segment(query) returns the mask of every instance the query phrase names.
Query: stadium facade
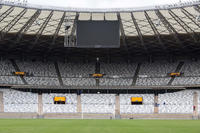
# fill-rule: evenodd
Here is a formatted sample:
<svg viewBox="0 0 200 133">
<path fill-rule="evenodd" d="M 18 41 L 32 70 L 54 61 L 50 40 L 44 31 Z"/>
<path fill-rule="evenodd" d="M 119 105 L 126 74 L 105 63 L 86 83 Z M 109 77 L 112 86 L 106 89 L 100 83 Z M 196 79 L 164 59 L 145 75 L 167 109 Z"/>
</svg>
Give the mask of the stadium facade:
<svg viewBox="0 0 200 133">
<path fill-rule="evenodd" d="M 119 9 L 83 9 L 42 6 L 2 1 L 0 3 L 0 57 L 0 117 L 25 118 L 186 118 L 190 119 L 195 118 L 199 118 L 200 108 L 200 63 L 199 59 L 200 31 L 200 1 L 170 5 L 164 5 L 151 7 Z M 120 25 L 120 48 L 76 48 L 76 29 L 78 20 L 104 21 L 108 20 L 113 21 L 118 21 Z"/>
</svg>

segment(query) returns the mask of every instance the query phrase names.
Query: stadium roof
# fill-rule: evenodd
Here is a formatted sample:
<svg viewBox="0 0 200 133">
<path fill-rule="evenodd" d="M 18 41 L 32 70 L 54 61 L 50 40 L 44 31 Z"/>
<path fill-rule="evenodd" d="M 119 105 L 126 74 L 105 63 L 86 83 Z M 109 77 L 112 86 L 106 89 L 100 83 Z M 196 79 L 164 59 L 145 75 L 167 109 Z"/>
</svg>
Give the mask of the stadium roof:
<svg viewBox="0 0 200 133">
<path fill-rule="evenodd" d="M 200 33 L 200 1 L 170 5 L 165 5 L 137 8 L 125 8 L 99 9 L 67 8 L 47 6 L 31 5 L 30 4 L 16 3 L 1 1 L 0 18 L 0 25 L 1 35 L 0 42 L 1 52 L 6 52 L 5 45 L 10 50 L 16 51 L 25 48 L 21 48 L 26 45 L 30 49 L 37 47 L 41 48 L 42 47 L 48 47 L 50 51 L 54 50 L 57 48 L 63 48 L 64 38 L 66 32 L 65 29 L 65 22 L 66 18 L 70 27 L 68 31 L 70 36 L 75 36 L 76 20 L 120 20 L 121 38 L 121 48 L 128 53 L 150 53 L 163 50 L 167 52 L 180 51 L 193 51 L 199 49 Z M 116 50 L 119 54 L 121 52 Z"/>
</svg>

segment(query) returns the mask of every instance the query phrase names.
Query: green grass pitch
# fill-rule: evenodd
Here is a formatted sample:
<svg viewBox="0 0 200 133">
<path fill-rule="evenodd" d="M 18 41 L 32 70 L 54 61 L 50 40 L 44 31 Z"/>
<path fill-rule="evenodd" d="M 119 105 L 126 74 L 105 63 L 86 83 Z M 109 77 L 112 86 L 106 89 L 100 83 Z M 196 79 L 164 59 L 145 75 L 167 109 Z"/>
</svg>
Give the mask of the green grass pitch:
<svg viewBox="0 0 200 133">
<path fill-rule="evenodd" d="M 0 133 L 200 133 L 200 120 L 69 120 L 39 119 L 0 119 Z"/>
</svg>

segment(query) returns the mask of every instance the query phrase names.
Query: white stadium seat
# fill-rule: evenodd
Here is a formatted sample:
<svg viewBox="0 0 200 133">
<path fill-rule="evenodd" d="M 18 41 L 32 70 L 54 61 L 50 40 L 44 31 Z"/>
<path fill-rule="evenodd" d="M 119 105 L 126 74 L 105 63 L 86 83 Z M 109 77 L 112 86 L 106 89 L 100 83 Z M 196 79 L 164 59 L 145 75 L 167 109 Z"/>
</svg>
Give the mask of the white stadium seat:
<svg viewBox="0 0 200 133">
<path fill-rule="evenodd" d="M 25 92 L 18 91 L 12 90 L 4 90 L 3 93 L 4 110 L 6 112 L 38 112 L 38 95 L 37 93 Z"/>
<path fill-rule="evenodd" d="M 200 91 L 196 90 L 185 90 L 183 91 L 174 92 L 170 93 L 171 92 L 160 94 L 158 96 L 158 105 L 160 114 L 193 114 L 193 95 L 194 91 L 198 92 L 199 97 L 198 98 L 198 110 L 200 113 Z M 3 93 L 3 97 L 4 111 L 7 112 L 38 112 L 38 94 L 36 93 L 26 92 L 8 89 L 0 89 Z M 120 114 L 154 114 L 154 94 L 119 94 L 120 104 Z M 42 96 L 43 113 L 77 113 L 77 94 L 59 93 L 43 93 Z M 116 105 L 115 100 L 115 94 L 80 94 L 81 98 L 82 112 L 87 113 L 114 114 Z M 131 105 L 131 97 L 143 97 L 143 105 Z M 54 97 L 66 97 L 66 104 L 54 104 Z"/>
<path fill-rule="evenodd" d="M 47 94 L 49 93 L 45 93 L 42 95 L 43 107 L 43 112 L 46 113 L 76 113 L 77 111 L 77 95 L 75 94 L 67 94 L 53 93 Z M 66 104 L 54 104 L 54 97 L 60 97 L 58 96 L 66 97 Z"/>
<path fill-rule="evenodd" d="M 16 63 L 21 71 L 26 73 L 29 75 L 25 75 L 24 78 L 27 83 L 31 85 L 39 85 L 58 86 L 60 85 L 54 64 L 54 62 L 50 61 L 44 61 L 16 60 Z M 105 74 L 103 78 L 99 79 L 99 86 L 131 86 L 133 82 L 133 77 L 136 71 L 138 63 L 129 63 L 119 60 L 118 62 L 114 62 L 108 63 L 102 62 L 100 66 L 100 70 L 102 74 Z M 167 85 L 172 77 L 167 76 L 169 73 L 174 72 L 178 64 L 178 61 L 174 63 L 170 63 L 166 61 L 156 61 L 152 63 L 143 62 L 141 64 L 135 86 L 154 86 Z M 58 61 L 58 66 L 61 77 L 63 81 L 64 85 L 71 86 L 93 86 L 97 85 L 95 79 L 90 77 L 89 75 L 95 73 L 95 62 L 89 63 L 83 63 L 82 61 L 78 62 L 68 62 L 64 63 Z M 185 73 L 179 77 L 176 77 L 172 83 L 172 85 L 199 85 L 200 83 L 199 71 L 198 69 L 200 65 L 200 61 L 188 61 L 186 59 L 180 71 L 180 72 Z M 11 62 L 8 60 L 0 60 L 0 84 L 20 84 L 18 85 L 24 84 L 19 76 L 14 76 L 12 73 L 16 71 L 13 67 Z"/>
<path fill-rule="evenodd" d="M 95 86 L 96 84 L 96 83 L 95 79 L 91 78 L 62 78 L 64 85 L 71 86 Z"/>
<path fill-rule="evenodd" d="M 81 62 L 77 63 L 63 63 L 59 62 L 58 65 L 61 72 L 61 76 L 65 78 L 72 77 L 89 77 L 89 74 L 93 74 L 95 71 L 95 63 L 79 63 Z"/>
<path fill-rule="evenodd" d="M 16 62 L 19 67 L 19 69 L 30 74 L 33 74 L 31 75 L 38 77 L 36 76 L 41 76 L 46 77 L 46 76 L 50 77 L 54 77 L 58 75 L 56 75 L 56 70 L 54 66 L 53 62 L 49 62 L 45 61 L 47 62 L 37 61 L 22 61 L 16 60 Z"/>
<path fill-rule="evenodd" d="M 152 94 L 120 94 L 120 113 L 125 114 L 142 114 L 153 113 L 154 111 L 154 95 Z M 143 99 L 143 104 L 141 105 L 131 105 L 131 97 L 142 97 Z"/>
<path fill-rule="evenodd" d="M 59 84 L 58 78 L 43 77 L 26 77 L 24 78 L 28 83 L 30 85 L 43 85 L 54 86 L 58 86 Z"/>
<path fill-rule="evenodd" d="M 83 113 L 109 113 L 113 114 L 115 110 L 115 95 L 113 94 L 81 94 L 81 99 L 82 109 Z"/>
<path fill-rule="evenodd" d="M 130 86 L 132 83 L 133 79 L 129 79 L 115 78 L 117 79 L 111 78 L 103 78 L 99 80 L 101 82 L 99 84 L 102 86 L 107 86 L 105 85 L 112 86 L 117 86 L 115 85 L 124 86 Z"/>
<path fill-rule="evenodd" d="M 113 76 L 128 77 L 133 77 L 134 74 L 137 66 L 137 63 L 132 64 L 134 63 L 117 62 L 119 63 L 101 63 L 101 73 L 106 74 L 106 76 Z"/>
<path fill-rule="evenodd" d="M 170 93 L 159 94 L 158 96 L 159 104 L 159 113 L 181 113 L 185 114 L 189 113 L 193 113 L 193 91 L 185 90 L 187 91 L 182 91 Z"/>
<path fill-rule="evenodd" d="M 163 77 L 159 78 L 149 78 L 143 77 L 145 78 L 137 78 L 136 85 L 139 86 L 152 86 L 157 85 L 155 86 L 162 85 L 167 85 L 170 79 L 170 77 L 164 78 Z"/>
</svg>

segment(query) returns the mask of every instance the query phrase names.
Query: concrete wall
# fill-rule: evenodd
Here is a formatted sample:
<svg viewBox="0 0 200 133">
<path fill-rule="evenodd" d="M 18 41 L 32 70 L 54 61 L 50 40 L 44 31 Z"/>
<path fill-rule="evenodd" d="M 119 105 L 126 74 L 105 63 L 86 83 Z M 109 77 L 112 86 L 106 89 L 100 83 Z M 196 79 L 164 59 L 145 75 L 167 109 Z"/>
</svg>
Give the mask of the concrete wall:
<svg viewBox="0 0 200 133">
<path fill-rule="evenodd" d="M 154 114 L 158 114 L 159 112 L 159 106 L 155 106 L 158 104 L 158 95 L 154 95 Z"/>
<path fill-rule="evenodd" d="M 81 97 L 81 95 L 77 95 L 77 112 L 80 113 L 82 112 Z"/>
<path fill-rule="evenodd" d="M 116 95 L 115 98 L 115 114 L 116 116 L 120 115 L 120 99 L 119 95 Z"/>
<path fill-rule="evenodd" d="M 43 113 L 43 105 L 42 98 L 42 94 L 38 94 L 38 115 L 42 115 Z"/>
<path fill-rule="evenodd" d="M 193 97 L 193 105 L 195 106 L 195 110 L 193 110 L 193 115 L 194 117 L 198 117 L 198 93 L 196 92 L 194 92 Z"/>
<path fill-rule="evenodd" d="M 4 108 L 3 97 L 3 92 L 0 91 L 0 112 L 4 112 Z"/>
</svg>

